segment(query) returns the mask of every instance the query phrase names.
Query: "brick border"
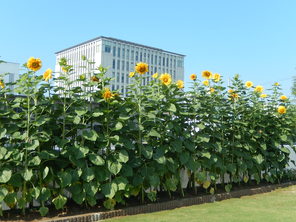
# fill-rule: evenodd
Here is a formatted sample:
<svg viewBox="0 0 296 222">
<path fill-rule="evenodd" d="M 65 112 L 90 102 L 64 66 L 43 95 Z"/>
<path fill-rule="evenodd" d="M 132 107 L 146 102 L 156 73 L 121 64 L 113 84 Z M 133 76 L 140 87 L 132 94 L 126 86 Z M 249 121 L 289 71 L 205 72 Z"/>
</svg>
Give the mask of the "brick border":
<svg viewBox="0 0 296 222">
<path fill-rule="evenodd" d="M 181 207 L 194 205 L 206 203 L 228 199 L 233 198 L 237 198 L 248 195 L 252 195 L 257 194 L 269 192 L 278 188 L 282 188 L 287 187 L 292 185 L 296 185 L 296 181 L 291 182 L 285 182 L 287 183 L 269 185 L 256 188 L 246 189 L 236 191 L 232 191 L 229 193 L 223 193 L 211 195 L 206 195 L 194 197 L 185 198 L 158 203 L 150 203 L 145 205 L 130 207 L 125 208 L 117 210 L 103 212 L 91 213 L 81 215 L 71 216 L 61 218 L 49 219 L 43 219 L 42 222 L 93 222 L 120 216 L 133 215 L 138 214 L 155 212 L 165 210 L 169 210 Z"/>
</svg>

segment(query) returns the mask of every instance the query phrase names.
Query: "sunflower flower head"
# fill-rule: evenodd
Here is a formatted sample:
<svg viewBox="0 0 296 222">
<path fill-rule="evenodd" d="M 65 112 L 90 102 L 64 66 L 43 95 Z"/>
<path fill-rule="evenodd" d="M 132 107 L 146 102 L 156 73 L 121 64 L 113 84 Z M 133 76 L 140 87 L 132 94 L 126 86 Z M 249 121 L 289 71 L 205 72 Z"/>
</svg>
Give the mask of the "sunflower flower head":
<svg viewBox="0 0 296 222">
<path fill-rule="evenodd" d="M 190 77 L 191 80 L 195 81 L 197 78 L 196 74 L 191 74 Z"/>
<path fill-rule="evenodd" d="M 230 96 L 233 100 L 238 99 L 240 97 L 239 94 L 235 93 L 232 93 Z"/>
<path fill-rule="evenodd" d="M 212 77 L 212 73 L 210 71 L 204 70 L 206 71 L 202 71 L 202 77 L 206 79 L 211 79 Z"/>
<path fill-rule="evenodd" d="M 105 88 L 102 95 L 102 98 L 106 100 L 106 101 L 114 98 L 115 94 L 112 93 L 109 88 Z"/>
<path fill-rule="evenodd" d="M 172 80 L 171 75 L 167 73 L 163 73 L 165 74 L 161 74 L 159 78 L 160 81 L 161 79 L 162 84 L 167 85 L 167 86 L 171 84 Z"/>
<path fill-rule="evenodd" d="M 42 61 L 38 58 L 30 57 L 27 62 L 27 68 L 29 68 L 31 70 L 36 72 L 37 71 L 42 67 Z"/>
<path fill-rule="evenodd" d="M 221 78 L 221 75 L 217 73 L 215 73 L 213 77 L 213 78 L 215 82 L 219 82 Z"/>
<path fill-rule="evenodd" d="M 275 86 L 279 86 L 281 85 L 277 82 L 275 82 L 274 84 Z"/>
<path fill-rule="evenodd" d="M 6 86 L 5 85 L 3 81 L 4 80 L 0 80 L 0 86 L 2 89 Z"/>
<path fill-rule="evenodd" d="M 179 89 L 183 89 L 184 87 L 184 82 L 182 80 L 178 80 L 176 83 L 176 84 Z"/>
<path fill-rule="evenodd" d="M 264 89 L 264 87 L 260 85 L 259 85 L 255 87 L 254 91 L 260 93 L 262 93 Z"/>
<path fill-rule="evenodd" d="M 210 93 L 214 93 L 215 91 L 215 89 L 214 88 L 210 88 L 209 92 L 210 90 Z"/>
<path fill-rule="evenodd" d="M 134 77 L 135 73 L 136 72 L 130 72 L 129 75 L 130 78 Z"/>
<path fill-rule="evenodd" d="M 46 81 L 50 81 L 48 80 L 52 79 L 52 71 L 53 73 L 52 68 L 51 70 L 50 68 L 46 70 L 43 75 L 43 79 Z"/>
<path fill-rule="evenodd" d="M 253 86 L 253 82 L 249 81 L 248 80 L 245 84 L 245 85 L 247 88 L 251 88 Z"/>
<path fill-rule="evenodd" d="M 277 110 L 278 113 L 281 114 L 285 114 L 287 109 L 286 108 L 285 106 L 279 106 Z"/>
<path fill-rule="evenodd" d="M 267 94 L 261 94 L 260 97 L 262 98 L 266 98 L 267 96 Z"/>
<path fill-rule="evenodd" d="M 100 82 L 100 79 L 98 77 L 94 76 L 93 76 L 89 79 L 93 82 Z"/>
<path fill-rule="evenodd" d="M 144 74 L 149 71 L 148 66 L 148 64 L 141 62 L 139 64 L 138 62 L 135 68 L 135 71 L 140 74 Z"/>
<path fill-rule="evenodd" d="M 280 95 L 280 100 L 287 100 L 289 98 L 287 96 L 283 95 L 281 97 Z"/>
<path fill-rule="evenodd" d="M 152 78 L 156 79 L 157 77 L 158 79 L 158 73 L 154 73 L 152 76 Z"/>
<path fill-rule="evenodd" d="M 209 80 L 204 80 L 202 83 L 203 85 L 208 86 L 209 86 Z"/>
<path fill-rule="evenodd" d="M 228 92 L 230 94 L 234 92 L 234 90 L 233 89 L 229 89 Z"/>
</svg>

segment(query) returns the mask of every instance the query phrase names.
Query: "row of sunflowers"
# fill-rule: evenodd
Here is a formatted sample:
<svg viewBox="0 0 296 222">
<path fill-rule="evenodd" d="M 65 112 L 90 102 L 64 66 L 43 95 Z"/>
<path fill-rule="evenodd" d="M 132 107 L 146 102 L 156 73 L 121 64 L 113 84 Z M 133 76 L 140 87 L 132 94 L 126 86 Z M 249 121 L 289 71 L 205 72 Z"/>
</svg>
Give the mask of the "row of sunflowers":
<svg viewBox="0 0 296 222">
<path fill-rule="evenodd" d="M 203 71 L 200 78 L 195 74 L 190 75 L 189 91 L 184 90 L 183 80 L 174 81 L 169 73 L 152 74 L 152 80 L 145 86 L 142 81 L 149 71 L 149 64 L 139 63 L 129 75 L 132 80 L 127 94 L 124 98 L 119 92 L 111 90 L 109 86 L 112 79 L 107 76 L 107 68 L 99 67 L 92 70 L 87 69 L 76 81 L 69 78 L 75 71 L 65 58 L 60 60 L 62 71 L 55 78 L 53 70 L 47 69 L 42 75 L 38 73 L 42 66 L 42 60 L 31 57 L 25 65 L 27 71 L 14 83 L 0 83 L 0 215 L 4 214 L 1 207 L 18 208 L 25 214 L 28 205 L 37 210 L 44 216 L 49 212 L 49 203 L 54 205 L 57 210 L 63 209 L 71 199 L 78 204 L 91 206 L 102 205 L 108 209 L 112 209 L 117 205 L 125 205 L 130 198 L 137 197 L 140 203 L 158 201 L 160 192 L 166 192 L 169 197 L 177 192 L 184 196 L 190 189 L 197 192 L 196 184 L 203 187 L 204 191 L 214 195 L 217 191 L 219 183 L 228 193 L 235 184 L 266 181 L 270 183 L 281 182 L 285 176 L 285 170 L 289 162 L 291 149 L 286 146 L 294 146 L 296 133 L 295 110 L 287 97 L 281 93 L 280 84 L 276 83 L 265 94 L 262 86 L 255 86 L 251 81 L 243 82 L 238 75 L 234 76 L 230 85 L 226 87 L 220 74 Z M 7 86 L 14 85 L 14 92 L 21 95 L 16 97 Z M 183 172 L 189 179 L 187 183 L 181 180 Z M 86 65 L 93 62 L 84 57 L 82 59 Z M 51 84 L 57 81 L 61 84 Z M 78 86 L 72 84 L 79 82 Z"/>
</svg>

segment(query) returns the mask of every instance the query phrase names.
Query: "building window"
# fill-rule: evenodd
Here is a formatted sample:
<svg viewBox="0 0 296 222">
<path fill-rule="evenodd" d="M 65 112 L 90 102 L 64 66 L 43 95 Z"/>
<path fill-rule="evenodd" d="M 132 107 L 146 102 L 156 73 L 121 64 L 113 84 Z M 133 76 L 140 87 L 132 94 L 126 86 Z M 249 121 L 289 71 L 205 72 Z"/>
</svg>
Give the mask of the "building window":
<svg viewBox="0 0 296 222">
<path fill-rule="evenodd" d="M 126 65 L 126 71 L 129 71 L 129 62 L 127 60 Z"/>
<path fill-rule="evenodd" d="M 166 64 L 167 68 L 169 66 L 168 62 L 169 64 L 169 58 L 167 58 L 166 60 Z"/>
<path fill-rule="evenodd" d="M 163 66 L 165 66 L 165 58 L 163 56 Z"/>
<path fill-rule="evenodd" d="M 155 55 L 155 65 L 157 65 L 157 55 Z"/>
<path fill-rule="evenodd" d="M 182 61 L 183 60 L 178 60 L 177 63 L 178 67 L 182 67 L 183 66 Z"/>
<path fill-rule="evenodd" d="M 133 61 L 134 57 L 134 50 L 131 50 L 131 58 Z"/>
<path fill-rule="evenodd" d="M 154 73 L 158 72 L 157 71 L 157 67 L 154 68 Z"/>
<path fill-rule="evenodd" d="M 125 49 L 123 47 L 122 52 L 122 57 L 124 60 L 125 56 Z"/>
<path fill-rule="evenodd" d="M 176 59 L 174 59 L 174 66 L 176 69 Z"/>
<path fill-rule="evenodd" d="M 172 68 L 172 59 L 170 59 L 170 68 Z"/>
<path fill-rule="evenodd" d="M 138 52 L 136 50 L 136 59 L 134 60 L 138 61 Z"/>
<path fill-rule="evenodd" d="M 120 57 L 120 48 L 118 48 L 117 57 Z"/>
<path fill-rule="evenodd" d="M 161 56 L 159 56 L 159 67 L 161 64 Z"/>
<path fill-rule="evenodd" d="M 120 60 L 117 60 L 117 69 L 120 69 Z"/>
<path fill-rule="evenodd" d="M 117 73 L 117 83 L 119 83 L 120 79 L 120 73 Z"/>
<path fill-rule="evenodd" d="M 129 59 L 129 49 L 127 49 L 127 59 Z"/>
<path fill-rule="evenodd" d="M 153 64 L 153 55 L 151 55 L 151 64 Z"/>
<path fill-rule="evenodd" d="M 115 62 L 116 64 L 115 60 L 116 59 L 113 59 L 112 68 L 115 69 Z"/>
<path fill-rule="evenodd" d="M 113 55 L 115 58 L 116 54 L 116 48 L 117 47 L 113 46 Z"/>
<path fill-rule="evenodd" d="M 125 66 L 125 62 L 123 60 L 122 62 L 122 70 L 124 70 Z"/>
<path fill-rule="evenodd" d="M 124 73 L 122 73 L 121 78 L 121 83 L 124 83 Z"/>
<path fill-rule="evenodd" d="M 110 53 L 111 51 L 111 46 L 107 45 L 105 45 L 105 51 L 106 53 Z"/>
<path fill-rule="evenodd" d="M 142 61 L 142 52 L 140 52 L 140 61 Z"/>
</svg>

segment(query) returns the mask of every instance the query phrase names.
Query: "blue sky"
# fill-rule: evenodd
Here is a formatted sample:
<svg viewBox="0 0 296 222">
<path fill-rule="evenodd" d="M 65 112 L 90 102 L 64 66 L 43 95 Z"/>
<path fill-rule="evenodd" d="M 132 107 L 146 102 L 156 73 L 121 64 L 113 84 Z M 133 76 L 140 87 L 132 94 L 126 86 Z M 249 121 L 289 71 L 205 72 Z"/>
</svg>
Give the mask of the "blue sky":
<svg viewBox="0 0 296 222">
<path fill-rule="evenodd" d="M 32 56 L 41 58 L 43 62 L 43 68 L 41 72 L 48 68 L 54 69 L 55 59 L 54 52 L 101 35 L 117 38 L 185 54 L 185 82 L 188 81 L 188 76 L 192 73 L 200 74 L 201 70 L 208 70 L 222 74 L 226 81 L 238 72 L 243 80 L 250 80 L 267 88 L 277 81 L 281 83 L 285 94 L 289 95 L 292 84 L 292 77 L 296 75 L 296 0 L 247 0 L 243 1 L 235 0 L 202 0 L 140 1 L 91 0 L 77 1 L 64 0 L 22 1 L 11 0 L 1 2 L 0 11 L 1 30 L 0 39 L 0 53 L 1 59 L 12 62 L 25 63 L 28 58 Z"/>
</svg>

